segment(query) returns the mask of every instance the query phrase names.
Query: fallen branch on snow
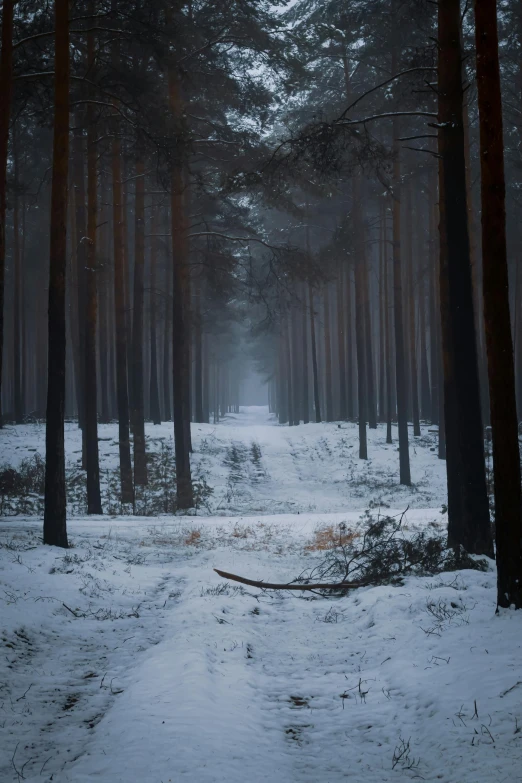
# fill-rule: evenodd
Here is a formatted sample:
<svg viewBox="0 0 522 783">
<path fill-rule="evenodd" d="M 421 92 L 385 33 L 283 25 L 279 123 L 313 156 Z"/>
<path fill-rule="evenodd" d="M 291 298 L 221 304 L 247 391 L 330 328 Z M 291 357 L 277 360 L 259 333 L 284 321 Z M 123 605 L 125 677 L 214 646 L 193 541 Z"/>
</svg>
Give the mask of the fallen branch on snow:
<svg viewBox="0 0 522 783">
<path fill-rule="evenodd" d="M 330 583 L 315 583 L 303 584 L 293 583 L 279 584 L 253 580 L 216 569 L 213 570 L 223 578 L 264 589 L 283 590 L 293 590 L 302 591 L 322 589 L 329 589 L 334 590 L 360 588 L 369 584 L 367 581 Z"/>
</svg>

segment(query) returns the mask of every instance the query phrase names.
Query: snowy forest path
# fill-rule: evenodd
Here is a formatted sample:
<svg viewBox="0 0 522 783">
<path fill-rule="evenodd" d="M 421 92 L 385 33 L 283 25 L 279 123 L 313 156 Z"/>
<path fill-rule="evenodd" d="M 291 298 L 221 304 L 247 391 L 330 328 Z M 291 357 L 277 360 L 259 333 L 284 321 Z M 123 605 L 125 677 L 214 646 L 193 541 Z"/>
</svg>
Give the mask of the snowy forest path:
<svg viewBox="0 0 522 783">
<path fill-rule="evenodd" d="M 452 575 L 396 588 L 389 586 L 359 590 L 342 599 L 330 601 L 250 590 L 220 580 L 210 569 L 214 565 L 281 580 L 297 573 L 304 556 L 289 543 L 283 554 L 275 540 L 266 546 L 245 526 L 245 538 L 237 538 L 235 547 L 211 544 L 179 561 L 176 569 L 185 584 L 182 599 L 170 608 L 165 637 L 133 668 L 126 691 L 119 696 L 84 754 L 62 780 L 84 783 L 95 779 L 117 783 L 132 781 L 206 783 L 318 783 L 338 783 L 346 779 L 376 783 L 420 779 L 450 783 L 470 783 L 494 779 L 519 781 L 520 750 L 512 738 L 516 726 L 502 702 L 504 686 L 491 666 L 491 655 L 505 655 L 502 638 L 493 639 L 494 615 L 484 598 L 494 585 L 494 573 L 465 572 L 456 584 Z M 453 622 L 434 634 L 427 634 L 426 596 L 463 606 L 465 625 Z M 475 669 L 469 667 L 469 650 L 462 645 L 462 629 L 467 627 L 467 615 L 475 608 L 469 596 L 481 598 L 470 625 Z M 480 723 L 486 721 L 503 752 L 498 752 Z M 505 684 L 516 682 L 515 670 L 503 673 Z M 476 695 L 480 720 L 473 719 L 473 699 Z"/>
<path fill-rule="evenodd" d="M 193 424 L 193 440 L 196 448 L 193 457 L 195 476 L 203 475 L 214 491 L 206 513 L 227 514 L 321 513 L 363 509 L 371 501 L 384 503 L 397 508 L 409 506 L 420 508 L 439 506 L 446 502 L 446 483 L 445 466 L 436 454 L 436 434 L 424 425 L 421 437 L 411 442 L 413 488 L 405 488 L 398 483 L 398 463 L 397 444 L 387 444 L 384 424 L 368 432 L 369 460 L 359 460 L 357 425 L 352 422 L 334 422 L 290 427 L 278 424 L 277 419 L 262 407 L 246 407 L 237 414 L 229 414 L 216 425 Z"/>
</svg>

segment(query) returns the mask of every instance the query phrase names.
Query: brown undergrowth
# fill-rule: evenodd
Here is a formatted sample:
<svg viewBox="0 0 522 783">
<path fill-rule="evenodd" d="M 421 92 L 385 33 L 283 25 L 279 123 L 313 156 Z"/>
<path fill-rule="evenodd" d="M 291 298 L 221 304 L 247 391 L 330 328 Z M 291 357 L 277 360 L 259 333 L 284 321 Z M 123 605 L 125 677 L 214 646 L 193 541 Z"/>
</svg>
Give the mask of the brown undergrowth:
<svg viewBox="0 0 522 783">
<path fill-rule="evenodd" d="M 318 551 L 324 551 L 351 544 L 360 534 L 351 530 L 347 529 L 343 522 L 340 526 L 329 525 L 325 527 L 319 528 L 314 531 L 314 537 L 310 543 L 305 546 L 305 551 L 309 552 Z"/>
</svg>

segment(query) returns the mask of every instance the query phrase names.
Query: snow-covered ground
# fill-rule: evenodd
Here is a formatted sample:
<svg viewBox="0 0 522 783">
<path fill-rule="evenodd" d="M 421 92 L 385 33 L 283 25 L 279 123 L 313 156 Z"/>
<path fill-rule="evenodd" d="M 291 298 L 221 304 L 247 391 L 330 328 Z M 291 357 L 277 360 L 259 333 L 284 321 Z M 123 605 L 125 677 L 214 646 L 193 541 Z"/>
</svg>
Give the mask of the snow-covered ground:
<svg viewBox="0 0 522 783">
<path fill-rule="evenodd" d="M 506 611 L 495 617 L 495 572 L 464 571 L 430 578 L 408 578 L 401 587 L 361 588 L 344 597 L 327 599 L 246 588 L 219 578 L 213 567 L 256 578 L 286 582 L 322 559 L 317 531 L 355 525 L 371 499 L 391 504 L 390 514 L 411 506 L 404 520 L 408 529 L 444 529 L 444 465 L 437 460 L 428 432 L 412 450 L 413 490 L 396 488 L 397 448 L 384 449 L 383 427 L 370 435 L 371 462 L 358 464 L 355 428 L 349 425 L 274 426 L 263 411 L 251 410 L 216 425 L 194 426 L 195 462 L 203 465 L 214 495 L 198 517 L 122 518 L 81 518 L 70 520 L 70 551 L 41 546 L 39 519 L 12 517 L 0 520 L 0 781 L 134 783 L 318 783 L 407 781 L 416 779 L 449 783 L 521 783 L 522 771 L 522 613 Z M 0 432 L 1 460 L 12 463 L 42 446 L 43 430 L 33 425 Z M 72 425 L 68 432 L 69 460 L 76 459 L 77 435 Z M 147 429 L 150 437 L 171 437 L 170 425 Z M 101 441 L 103 459 L 108 465 L 110 441 Z M 260 446 L 261 456 L 251 459 L 253 441 Z M 234 446 L 241 459 L 226 459 Z M 233 466 L 242 468 L 230 483 Z"/>
<path fill-rule="evenodd" d="M 230 414 L 218 424 L 192 424 L 193 448 L 192 470 L 196 480 L 203 479 L 213 491 L 197 514 L 222 515 L 249 513 L 261 514 L 346 511 L 363 509 L 371 499 L 396 507 L 439 508 L 446 499 L 445 463 L 437 458 L 437 434 L 433 427 L 423 426 L 421 438 L 411 439 L 410 451 L 412 480 L 412 488 L 401 487 L 398 482 L 399 468 L 396 426 L 393 428 L 394 444 L 386 445 L 385 426 L 380 424 L 377 430 L 368 430 L 368 461 L 358 459 L 358 426 L 352 423 L 312 423 L 295 427 L 279 426 L 265 408 L 245 408 L 240 414 Z M 21 461 L 38 453 L 43 457 L 45 449 L 45 430 L 43 424 L 4 427 L 0 435 L 0 465 L 5 462 L 17 467 Z M 100 468 L 102 481 L 106 483 L 108 473 L 118 465 L 117 424 L 99 425 Z M 146 424 L 147 449 L 160 460 L 162 449 L 173 446 L 173 423 L 158 425 Z M 68 469 L 72 472 L 81 465 L 81 439 L 77 424 L 66 423 L 66 448 Z"/>
</svg>

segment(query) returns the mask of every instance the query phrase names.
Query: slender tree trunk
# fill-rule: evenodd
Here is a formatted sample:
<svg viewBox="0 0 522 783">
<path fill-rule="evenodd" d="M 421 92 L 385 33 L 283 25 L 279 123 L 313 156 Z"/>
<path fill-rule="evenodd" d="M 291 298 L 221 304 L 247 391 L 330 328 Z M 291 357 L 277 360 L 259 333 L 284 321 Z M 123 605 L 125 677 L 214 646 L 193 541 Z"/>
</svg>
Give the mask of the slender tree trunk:
<svg viewBox="0 0 522 783">
<path fill-rule="evenodd" d="M 213 400 L 213 422 L 215 423 L 219 422 L 219 403 L 220 381 L 220 366 L 219 345 L 217 340 L 215 340 L 214 365 L 214 377 Z"/>
<path fill-rule="evenodd" d="M 380 219 L 379 236 L 379 290 L 378 294 L 379 308 L 379 368 L 378 419 L 380 423 L 386 421 L 385 408 L 385 388 L 386 384 L 385 377 L 385 319 L 384 312 L 385 260 L 385 250 L 383 238 L 385 214 L 384 209 L 383 201 L 380 206 L 379 215 Z"/>
<path fill-rule="evenodd" d="M 14 319 L 13 330 L 13 378 L 14 410 L 15 422 L 19 424 L 23 423 L 24 407 L 22 392 L 21 317 L 21 301 L 22 293 L 21 289 L 22 273 L 20 223 L 19 208 L 20 204 L 19 191 L 19 168 L 18 149 L 15 130 L 13 134 L 14 189 L 13 226 L 14 241 L 13 245 L 14 279 L 14 291 L 13 314 Z"/>
<path fill-rule="evenodd" d="M 44 310 L 44 298 L 38 290 L 36 293 L 36 338 L 35 342 L 37 347 L 35 367 L 36 373 L 36 400 L 37 414 L 39 418 L 43 418 L 45 415 L 47 395 L 48 367 L 48 329 L 46 329 L 46 322 Z M 45 291 L 45 284 L 42 280 L 41 285 L 41 290 Z"/>
<path fill-rule="evenodd" d="M 364 249 L 364 240 L 362 216 L 360 212 L 360 201 L 361 197 L 359 179 L 355 177 L 353 183 L 353 197 L 352 218 L 357 234 L 355 240 L 355 324 L 356 353 L 357 357 L 359 440 L 359 459 L 368 459 L 367 448 L 367 432 L 366 428 L 367 414 L 367 386 L 368 374 L 366 370 L 367 355 L 365 351 L 365 342 L 364 337 L 365 325 L 364 286 L 365 282 L 364 273 L 365 256 Z"/>
<path fill-rule="evenodd" d="M 66 346 L 65 280 L 67 257 L 67 223 L 69 134 L 69 0 L 55 0 L 55 77 L 53 155 L 53 165 L 51 197 L 49 294 L 48 317 L 48 383 L 46 421 L 46 454 L 43 540 L 45 544 L 67 547 L 64 429 Z M 6 8 L 4 4 L 4 26 Z"/>
<path fill-rule="evenodd" d="M 78 321 L 79 373 L 79 380 L 77 393 L 78 405 L 78 421 L 82 431 L 82 450 L 85 469 L 85 364 L 86 284 L 87 246 L 85 238 L 87 233 L 85 197 L 84 161 L 85 153 L 83 132 L 80 127 L 82 123 L 82 116 L 75 114 L 75 129 L 73 133 L 73 144 L 72 159 L 73 173 L 76 235 L 77 239 L 75 249 L 77 279 L 76 300 L 72 306 L 76 305 Z"/>
<path fill-rule="evenodd" d="M 208 424 L 210 420 L 210 391 L 209 387 L 210 381 L 210 367 L 209 344 L 209 337 L 204 331 L 202 336 L 203 356 L 203 371 L 202 389 L 203 421 Z"/>
<path fill-rule="evenodd" d="M 407 486 L 411 484 L 407 411 L 408 398 L 406 380 L 405 346 L 403 316 L 403 298 L 401 242 L 401 168 L 399 146 L 399 138 L 400 132 L 398 119 L 394 118 L 392 122 L 393 146 L 394 156 L 393 167 L 393 267 L 394 315 L 396 381 L 397 412 L 399 445 L 400 483 Z M 395 50 L 392 59 L 392 73 L 396 73 L 397 69 Z"/>
<path fill-rule="evenodd" d="M 487 364 L 485 344 L 483 311 L 481 290 L 482 286 L 481 259 L 478 244 L 478 236 L 473 199 L 473 175 L 471 159 L 471 149 L 469 107 L 470 90 L 466 88 L 463 98 L 463 119 L 464 153 L 466 176 L 466 194 L 470 256 L 475 323 L 475 327 L 482 416 L 483 423 L 489 424 L 489 397 Z M 466 67 L 466 59 L 463 55 L 461 69 L 463 85 L 467 82 Z M 463 51 L 463 41 L 462 20 L 461 18 L 460 37 L 460 46 Z"/>
<path fill-rule="evenodd" d="M 126 335 L 128 351 L 132 352 L 133 343 L 132 336 L 133 312 L 134 297 L 131 291 L 131 276 L 133 272 L 130 256 L 128 230 L 128 198 L 127 185 L 124 181 L 126 177 L 125 156 L 124 150 L 122 150 L 122 163 L 121 167 L 122 183 L 121 188 L 122 198 L 121 202 L 122 206 L 122 234 L 123 268 L 124 288 Z M 128 354 L 127 369 L 128 377 L 127 382 L 130 416 L 130 425 L 131 431 L 133 434 L 133 412 L 134 408 L 133 399 L 133 359 L 132 355 Z"/>
<path fill-rule="evenodd" d="M 298 312 L 295 304 L 292 304 L 289 314 L 289 321 L 291 325 L 291 341 L 292 369 L 293 383 L 292 381 L 293 395 L 294 424 L 299 425 L 301 420 L 300 416 L 302 408 L 302 390 L 300 380 L 302 377 L 302 372 L 300 372 L 300 348 L 299 331 Z"/>
<path fill-rule="evenodd" d="M 407 296 L 409 304 L 408 312 L 409 314 L 409 343 L 411 366 L 411 391 L 413 426 L 413 434 L 418 437 L 421 433 L 420 429 L 419 410 L 418 379 L 417 353 L 416 346 L 416 330 L 414 284 L 413 241 L 413 222 L 411 192 L 411 184 L 406 190 L 407 197 L 406 202 L 406 211 L 408 216 L 406 229 L 407 241 L 407 250 L 406 254 L 407 266 Z"/>
<path fill-rule="evenodd" d="M 457 407 L 455 384 L 451 359 L 451 341 L 449 299 L 448 262 L 446 227 L 446 205 L 443 197 L 444 189 L 444 168 L 439 160 L 439 261 L 438 298 L 440 307 L 441 343 L 439 374 L 442 384 L 439 402 L 439 459 L 446 459 L 448 502 L 448 520 L 460 513 L 461 493 L 458 481 L 460 470 L 458 463 L 459 458 Z"/>
<path fill-rule="evenodd" d="M 171 312 L 170 300 L 168 298 L 165 304 L 163 347 L 163 391 L 164 417 L 165 421 L 170 421 L 172 417 L 171 410 L 171 390 L 172 368 L 170 361 L 171 349 L 172 343 Z M 167 262 L 165 272 L 165 291 L 167 296 L 170 297 L 172 290 L 172 268 L 171 264 Z"/>
<path fill-rule="evenodd" d="M 428 258 L 428 264 L 424 263 L 424 269 L 421 269 L 419 277 L 419 311 L 420 333 L 420 369 L 421 391 L 420 395 L 421 409 L 421 416 L 424 421 L 429 420 L 431 408 L 430 387 L 427 350 L 427 323 L 426 314 L 427 292 L 427 280 L 431 275 L 431 271 Z M 425 250 L 425 238 L 423 230 L 423 225 L 419 225 L 417 233 L 418 259 L 424 259 L 426 255 Z"/>
<path fill-rule="evenodd" d="M 345 318 L 343 297 L 344 291 L 344 266 L 340 265 L 339 274 L 336 284 L 337 321 L 338 351 L 339 396 L 339 418 L 346 421 L 347 415 L 347 400 L 346 377 L 346 357 L 345 334 Z"/>
<path fill-rule="evenodd" d="M 150 263 L 150 344 L 150 405 L 151 417 L 153 424 L 157 425 L 161 424 L 158 376 L 157 347 L 156 308 L 156 277 L 157 255 L 157 241 L 154 235 L 156 232 L 156 222 L 154 211 L 151 220 L 151 236 Z"/>
<path fill-rule="evenodd" d="M 100 383 L 100 423 L 110 423 L 109 402 L 109 376 L 110 368 L 109 359 L 110 345 L 108 299 L 108 282 L 107 265 L 103 259 L 108 259 L 110 251 L 109 241 L 110 237 L 108 223 L 104 219 L 105 209 L 100 210 L 100 222 L 105 224 L 100 230 L 100 246 L 105 249 L 97 274 L 99 282 L 99 314 L 98 348 Z M 103 196 L 107 201 L 106 190 L 102 177 L 102 183 L 101 196 L 103 205 Z"/>
<path fill-rule="evenodd" d="M 334 420 L 333 403 L 332 374 L 331 330 L 330 320 L 329 283 L 324 286 L 323 300 L 324 310 L 324 340 L 325 362 L 325 388 L 326 410 L 326 421 L 330 422 Z"/>
<path fill-rule="evenodd" d="M 289 426 L 293 426 L 295 422 L 294 401 L 293 392 L 292 363 L 291 340 L 291 321 L 290 314 L 287 309 L 284 319 L 285 356 L 285 360 L 287 369 L 287 398 L 288 420 Z"/>
<path fill-rule="evenodd" d="M 14 0 L 4 0 L 2 14 L 2 48 L 0 58 L 0 105 L 2 109 L 0 113 L 0 429 L 3 423 L 2 410 L 2 379 L 4 332 L 4 297 L 5 275 L 6 239 L 6 205 L 7 165 L 13 70 L 12 58 L 13 44 L 13 20 Z"/>
<path fill-rule="evenodd" d="M 134 503 L 134 490 L 130 443 L 127 353 L 127 337 L 125 287 L 125 272 L 123 223 L 121 145 L 118 129 L 115 129 L 112 145 L 113 226 L 114 280 L 114 303 L 116 342 L 116 382 L 118 421 L 118 432 L 121 498 L 123 504 Z M 113 50 L 113 64 L 116 70 L 119 66 L 119 52 L 117 38 Z"/>
<path fill-rule="evenodd" d="M 447 264 L 447 323 L 448 333 L 444 348 L 445 387 L 454 397 L 454 411 L 449 411 L 445 401 L 448 477 L 450 471 L 456 470 L 455 481 L 459 489 L 460 501 L 459 506 L 448 504 L 448 539 L 451 546 L 462 546 L 470 553 L 492 555 L 493 551 L 486 486 L 479 384 L 469 247 L 463 127 L 463 94 L 461 70 L 460 25 L 460 0 L 438 0 L 439 54 L 438 80 L 439 108 L 439 131 L 441 162 L 443 172 L 441 198 L 444 203 L 444 235 Z M 443 278 L 441 273 L 441 301 L 443 298 Z M 454 459 L 450 452 L 454 447 L 457 451 Z"/>
<path fill-rule="evenodd" d="M 85 428 L 87 483 L 87 514 L 102 514 L 100 486 L 98 440 L 97 383 L 97 362 L 96 339 L 97 317 L 97 213 L 97 169 L 96 128 L 93 104 L 88 104 L 87 111 L 87 243 L 85 337 Z M 93 32 L 87 35 L 88 64 L 91 68 L 95 57 Z M 94 12 L 93 3 L 89 11 Z"/>
<path fill-rule="evenodd" d="M 286 342 L 284 332 L 284 323 L 283 318 L 281 315 L 280 330 L 278 338 L 278 357 L 277 380 L 278 408 L 278 416 L 279 424 L 286 424 L 288 421 L 288 406 L 287 383 L 287 369 L 285 353 L 286 349 Z"/>
<path fill-rule="evenodd" d="M 147 485 L 148 480 L 145 435 L 144 412 L 144 379 L 143 356 L 144 300 L 144 274 L 145 252 L 144 244 L 145 226 L 145 167 L 142 153 L 140 149 L 137 154 L 136 164 L 135 195 L 135 232 L 134 297 L 132 335 L 132 426 L 134 442 L 134 479 L 136 485 Z"/>
<path fill-rule="evenodd" d="M 187 228 L 184 202 L 183 149 L 178 150 L 179 158 L 173 164 L 171 175 L 171 206 L 173 265 L 173 353 L 172 357 L 174 402 L 173 409 L 176 465 L 177 505 L 179 509 L 193 508 L 194 502 L 190 458 L 190 443 L 187 430 L 190 426 L 189 409 L 186 397 L 190 367 L 188 365 L 190 336 L 187 310 L 189 281 Z M 182 115 L 179 78 L 172 65 L 169 71 L 169 92 L 170 106 L 174 122 L 178 124 Z"/>
<path fill-rule="evenodd" d="M 321 413 L 319 391 L 319 383 L 316 338 L 315 317 L 313 289 L 309 283 L 308 285 L 310 320 L 311 342 L 312 370 L 313 374 L 314 407 L 316 423 L 321 423 Z"/>
<path fill-rule="evenodd" d="M 347 416 L 348 420 L 354 420 L 354 367 L 353 344 L 353 327 L 352 304 L 352 290 L 351 269 L 347 264 L 345 277 L 346 277 L 345 297 L 346 305 L 346 316 L 345 320 L 346 328 L 346 349 L 347 387 Z"/>
<path fill-rule="evenodd" d="M 192 286 L 189 245 L 188 237 L 186 236 L 184 274 L 184 319 L 186 332 L 184 364 L 186 369 L 183 378 L 183 384 L 182 389 L 183 397 L 185 436 L 189 451 L 189 455 L 193 452 L 191 431 L 192 409 Z M 185 223 L 190 212 L 190 186 L 186 168 L 183 168 L 183 187 L 184 191 L 183 204 Z M 188 224 L 186 230 L 188 233 Z"/>
<path fill-rule="evenodd" d="M 70 266 L 69 299 L 68 304 L 72 345 L 72 354 L 73 360 L 77 415 L 79 420 L 82 401 L 81 379 L 83 374 L 81 367 L 83 360 L 79 346 L 79 316 L 77 304 L 78 300 L 78 256 L 77 252 L 78 242 L 78 237 L 76 223 L 76 212 L 74 178 L 71 176 L 69 188 L 69 205 L 71 245 L 71 261 Z"/>
<path fill-rule="evenodd" d="M 310 415 L 309 386 L 309 373 L 308 350 L 308 338 L 307 334 L 308 330 L 307 307 L 306 300 L 306 283 L 302 283 L 301 289 L 302 309 L 301 333 L 302 343 L 302 388 L 303 392 L 302 397 L 302 416 L 304 424 L 308 424 Z"/>
<path fill-rule="evenodd" d="M 27 302 L 27 288 L 26 283 L 25 260 L 26 216 L 26 199 L 24 194 L 22 198 L 22 215 L 21 238 L 21 394 L 24 414 L 28 412 L 28 377 L 27 354 L 27 330 L 28 312 L 26 304 Z"/>
<path fill-rule="evenodd" d="M 430 419 L 432 424 L 439 424 L 439 438 L 441 431 L 439 419 L 440 400 L 442 396 L 441 389 L 442 377 L 439 373 L 441 362 L 440 303 L 438 297 L 438 275 L 439 265 L 437 255 L 437 222 L 437 185 L 430 180 L 430 189 L 429 236 L 429 285 L 430 359 L 430 392 L 431 406 Z"/>
<path fill-rule="evenodd" d="M 201 280 L 199 276 L 195 282 L 195 301 L 194 324 L 194 386 L 195 408 L 195 422 L 205 422 L 205 417 L 203 407 L 203 344 L 202 321 L 201 294 Z"/>
<path fill-rule="evenodd" d="M 513 347 L 515 355 L 515 376 L 517 400 L 517 416 L 519 423 L 522 418 L 522 311 L 522 257 L 519 255 L 516 262 L 517 266 L 515 299 L 516 317 L 515 343 Z"/>
<path fill-rule="evenodd" d="M 392 444 L 392 382 L 390 333 L 391 331 L 389 307 L 389 281 L 388 258 L 387 221 L 387 208 L 385 204 L 383 212 L 383 274 L 384 296 L 384 309 L 383 313 L 384 323 L 384 341 L 385 363 L 386 385 L 386 443 Z"/>
<path fill-rule="evenodd" d="M 509 311 L 509 288 L 507 259 L 503 127 L 498 48 L 496 0 L 475 0 L 475 12 L 478 103 L 479 107 L 481 178 L 483 284 L 483 296 L 493 444 L 497 576 L 497 600 L 499 606 L 522 608 L 522 560 L 521 481 L 512 338 Z"/>
<path fill-rule="evenodd" d="M 377 419 L 374 366 L 373 337 L 371 317 L 369 277 L 368 272 L 368 258 L 364 252 L 364 265 L 362 271 L 364 306 L 364 321 L 366 362 L 367 384 L 367 416 L 370 429 L 376 429 L 377 425 Z"/>
</svg>

